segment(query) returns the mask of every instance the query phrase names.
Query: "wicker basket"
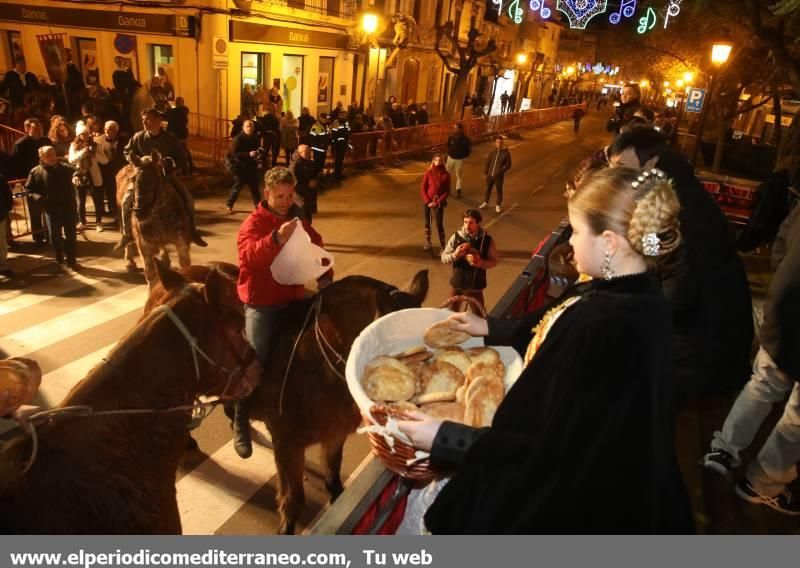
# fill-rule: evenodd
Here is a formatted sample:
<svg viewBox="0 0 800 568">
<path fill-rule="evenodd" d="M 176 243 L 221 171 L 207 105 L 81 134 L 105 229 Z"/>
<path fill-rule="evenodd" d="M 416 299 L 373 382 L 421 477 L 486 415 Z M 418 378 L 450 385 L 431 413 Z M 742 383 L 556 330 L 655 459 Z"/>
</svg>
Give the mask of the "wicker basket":
<svg viewBox="0 0 800 568">
<path fill-rule="evenodd" d="M 464 295 L 458 295 L 450 298 L 439 306 L 442 308 L 450 309 L 454 311 L 459 311 L 452 308 L 462 302 L 465 302 L 472 306 L 476 313 L 486 320 L 487 316 L 487 313 L 483 305 L 474 298 Z"/>
<path fill-rule="evenodd" d="M 415 308 L 387 314 L 369 325 L 354 342 L 346 365 L 346 377 L 350 391 L 367 423 L 385 425 L 388 415 L 398 419 L 408 419 L 402 411 L 376 403 L 367 397 L 360 380 L 364 364 L 374 356 L 398 351 L 421 343 L 424 331 L 429 325 L 447 318 L 452 312 L 443 309 L 425 308 Z M 386 468 L 406 478 L 425 482 L 441 477 L 431 470 L 429 458 L 416 461 L 415 448 L 395 438 L 391 449 L 382 434 L 369 432 L 368 437 L 373 451 Z M 500 354 L 507 369 L 506 391 L 522 370 L 522 362 L 518 354 L 510 347 L 494 347 Z M 462 344 L 466 348 L 484 345 L 482 338 L 473 338 Z M 476 302 L 471 298 L 456 297 L 450 300 Z"/>
</svg>

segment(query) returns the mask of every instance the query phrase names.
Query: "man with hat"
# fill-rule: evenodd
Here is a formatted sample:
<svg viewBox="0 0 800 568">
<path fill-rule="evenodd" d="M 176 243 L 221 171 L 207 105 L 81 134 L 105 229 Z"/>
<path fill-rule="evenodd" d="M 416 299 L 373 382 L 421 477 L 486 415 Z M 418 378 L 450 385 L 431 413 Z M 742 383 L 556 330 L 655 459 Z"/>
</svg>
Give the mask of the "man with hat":
<svg viewBox="0 0 800 568">
<path fill-rule="evenodd" d="M 315 166 L 315 174 L 317 175 L 324 170 L 325 161 L 328 148 L 331 141 L 331 136 L 329 124 L 329 119 L 327 113 L 320 113 L 317 122 L 313 125 L 309 134 L 310 143 L 314 158 Z"/>
</svg>

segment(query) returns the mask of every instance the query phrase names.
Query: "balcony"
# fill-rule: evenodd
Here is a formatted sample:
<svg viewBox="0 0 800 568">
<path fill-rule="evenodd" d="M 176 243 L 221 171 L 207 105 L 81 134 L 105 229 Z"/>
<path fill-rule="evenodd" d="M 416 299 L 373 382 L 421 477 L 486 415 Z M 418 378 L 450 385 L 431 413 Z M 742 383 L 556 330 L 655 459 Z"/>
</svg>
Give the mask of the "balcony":
<svg viewBox="0 0 800 568">
<path fill-rule="evenodd" d="M 269 12 L 270 8 L 290 8 L 296 10 L 301 10 L 315 14 L 348 19 L 354 18 L 357 8 L 358 0 L 253 0 L 253 7 L 258 7 L 260 10 Z"/>
</svg>

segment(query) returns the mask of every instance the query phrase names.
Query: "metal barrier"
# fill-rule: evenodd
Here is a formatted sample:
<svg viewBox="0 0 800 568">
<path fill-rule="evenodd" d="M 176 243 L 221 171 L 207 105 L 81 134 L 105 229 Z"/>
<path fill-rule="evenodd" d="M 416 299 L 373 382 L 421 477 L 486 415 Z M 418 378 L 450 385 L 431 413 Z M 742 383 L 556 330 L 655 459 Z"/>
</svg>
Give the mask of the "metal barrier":
<svg viewBox="0 0 800 568">
<path fill-rule="evenodd" d="M 359 474 L 337 499 L 313 524 L 308 530 L 308 534 L 351 534 L 396 476 L 388 471 L 373 454 Z M 563 220 L 557 228 L 540 245 L 525 268 L 490 312 L 490 316 L 500 318 L 518 317 L 535 309 L 540 290 L 547 285 L 547 258 L 554 247 L 568 240 L 571 232 L 568 222 Z M 374 520 L 366 530 L 367 534 L 376 534 L 397 504 L 407 495 L 412 485 L 405 483 L 400 483 L 392 496 L 384 506 L 370 515 Z"/>
<path fill-rule="evenodd" d="M 753 180 L 728 176 L 702 171 L 696 174 L 706 190 L 712 195 L 735 228 L 740 229 L 747 225 L 755 206 L 755 199 L 756 191 L 761 182 Z"/>
<path fill-rule="evenodd" d="M 15 239 L 33 234 L 27 202 L 27 191 L 23 188 L 27 179 L 15 179 L 8 182 L 10 188 L 12 193 L 12 207 L 8 217 L 7 234 L 9 243 L 13 243 Z M 46 223 L 42 222 L 42 232 L 46 231 Z"/>
</svg>

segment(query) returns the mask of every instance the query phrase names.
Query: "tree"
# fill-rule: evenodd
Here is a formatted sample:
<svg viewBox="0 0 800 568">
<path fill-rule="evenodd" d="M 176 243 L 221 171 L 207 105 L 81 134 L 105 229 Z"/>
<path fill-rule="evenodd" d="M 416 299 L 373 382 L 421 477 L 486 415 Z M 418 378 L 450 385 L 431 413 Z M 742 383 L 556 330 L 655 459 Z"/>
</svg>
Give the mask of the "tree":
<svg viewBox="0 0 800 568">
<path fill-rule="evenodd" d="M 452 120 L 456 117 L 456 113 L 466 94 L 467 84 L 470 71 L 475 67 L 481 58 L 496 50 L 496 44 L 494 39 L 489 39 L 483 47 L 479 46 L 478 39 L 481 34 L 477 27 L 477 16 L 474 12 L 470 17 L 470 26 L 468 31 L 466 44 L 462 45 L 459 39 L 460 24 L 464 6 L 464 0 L 456 0 L 456 17 L 455 22 L 451 20 L 442 25 L 437 25 L 436 32 L 435 50 L 443 62 L 446 69 L 456 75 L 456 80 L 445 111 L 445 117 Z M 448 51 L 443 51 L 442 44 L 445 40 L 450 43 Z"/>
</svg>

